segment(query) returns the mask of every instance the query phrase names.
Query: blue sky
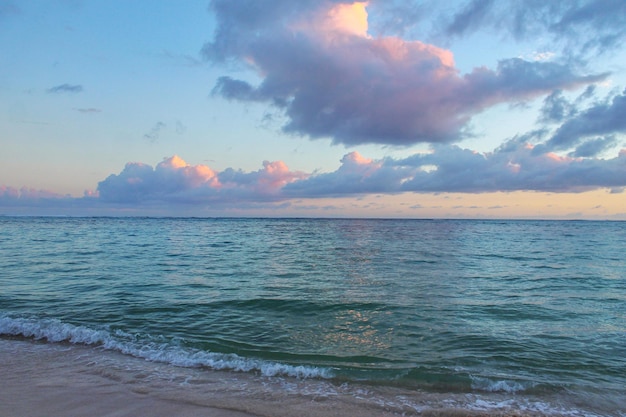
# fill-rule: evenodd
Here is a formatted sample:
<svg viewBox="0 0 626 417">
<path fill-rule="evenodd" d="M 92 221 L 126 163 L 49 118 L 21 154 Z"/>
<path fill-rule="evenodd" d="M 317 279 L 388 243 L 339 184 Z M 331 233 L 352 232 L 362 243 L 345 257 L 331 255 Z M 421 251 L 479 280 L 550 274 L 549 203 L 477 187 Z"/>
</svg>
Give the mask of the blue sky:
<svg viewBox="0 0 626 417">
<path fill-rule="evenodd" d="M 230 0 L 202 1 L 0 1 L 0 214 L 259 216 L 574 218 L 626 219 L 626 3 L 620 0 L 498 2 L 490 0 L 447 2 L 395 0 L 347 1 Z"/>
</svg>

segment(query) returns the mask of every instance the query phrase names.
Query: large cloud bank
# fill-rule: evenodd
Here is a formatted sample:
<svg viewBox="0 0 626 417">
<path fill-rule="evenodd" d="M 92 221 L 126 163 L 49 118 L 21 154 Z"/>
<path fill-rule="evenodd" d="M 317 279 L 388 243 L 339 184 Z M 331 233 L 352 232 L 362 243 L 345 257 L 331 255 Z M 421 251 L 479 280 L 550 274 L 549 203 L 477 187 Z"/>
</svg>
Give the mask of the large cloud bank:
<svg viewBox="0 0 626 417">
<path fill-rule="evenodd" d="M 381 193 L 430 193 L 447 192 L 480 193 L 503 191 L 581 192 L 608 187 L 613 192 L 622 192 L 626 184 L 626 149 L 621 150 L 617 156 L 611 159 L 579 158 L 548 153 L 534 155 L 534 146 L 520 138 L 514 138 L 492 153 L 479 153 L 453 145 L 436 145 L 430 153 L 420 153 L 404 159 L 369 159 L 356 152 L 347 153 L 342 159 L 339 168 L 333 172 L 309 174 L 291 170 L 281 161 L 263 162 L 263 168 L 253 172 L 246 172 L 229 168 L 218 173 L 205 165 L 190 165 L 177 156 L 167 158 L 155 167 L 140 163 L 128 163 L 120 173 L 111 175 L 99 183 L 96 191 L 78 199 L 43 191 L 0 187 L 0 206 L 92 204 L 137 207 L 154 205 L 235 207 L 242 204 L 259 203 L 273 203 L 298 198 L 342 197 Z"/>
<path fill-rule="evenodd" d="M 314 138 L 330 138 L 336 143 L 351 145 L 370 143 L 406 146 L 418 143 L 448 143 L 462 139 L 467 133 L 468 124 L 473 116 L 499 103 L 513 103 L 546 95 L 557 89 L 571 89 L 603 80 L 608 74 L 581 74 L 569 63 L 530 61 L 519 58 L 502 59 L 495 68 L 480 67 L 461 75 L 450 51 L 428 43 L 391 36 L 371 36 L 369 30 L 367 2 L 332 1 L 328 0 L 292 2 L 281 0 L 259 2 L 255 0 L 230 1 L 214 0 L 211 7 L 217 17 L 218 27 L 213 41 L 206 43 L 203 49 L 204 57 L 213 62 L 235 61 L 251 67 L 257 75 L 258 82 L 222 76 L 214 87 L 214 93 L 231 100 L 268 103 L 280 109 L 287 118 L 282 130 Z M 478 16 L 490 16 L 496 13 L 494 4 L 487 1 L 474 1 L 451 22 L 446 30 L 449 36 L 470 30 Z M 384 3 L 372 1 L 373 8 Z"/>
</svg>

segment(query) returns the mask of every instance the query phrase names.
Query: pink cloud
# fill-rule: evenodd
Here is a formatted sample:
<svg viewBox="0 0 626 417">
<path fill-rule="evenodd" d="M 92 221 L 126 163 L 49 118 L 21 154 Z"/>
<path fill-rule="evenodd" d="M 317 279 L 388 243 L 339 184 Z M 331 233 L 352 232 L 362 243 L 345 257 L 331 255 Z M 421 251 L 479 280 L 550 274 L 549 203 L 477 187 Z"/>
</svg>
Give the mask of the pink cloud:
<svg viewBox="0 0 626 417">
<path fill-rule="evenodd" d="M 165 159 L 156 166 L 155 173 L 162 175 L 168 179 L 176 178 L 182 183 L 184 187 L 193 187 L 205 186 L 211 188 L 220 188 L 221 185 L 217 177 L 217 173 L 205 165 L 201 165 L 189 166 L 180 156 L 175 155 Z"/>
<path fill-rule="evenodd" d="M 289 204 L 289 200 L 334 197 L 357 197 L 370 194 L 385 195 L 401 193 L 434 193 L 445 192 L 478 193 L 518 191 L 578 192 L 605 188 L 616 194 L 626 189 L 626 150 L 622 149 L 613 159 L 583 158 L 566 156 L 549 153 L 536 154 L 534 146 L 523 139 L 515 138 L 492 152 L 481 153 L 451 145 L 437 145 L 428 153 L 421 153 L 402 159 L 385 158 L 378 160 L 367 158 L 356 152 L 346 153 L 336 171 L 310 174 L 290 170 L 283 161 L 265 162 L 259 170 L 248 172 L 231 168 L 218 172 L 205 165 L 190 165 L 178 156 L 166 158 L 154 167 L 140 163 L 128 163 L 119 174 L 112 174 L 98 184 L 97 192 L 87 192 L 79 199 L 44 190 L 0 186 L 0 207 L 22 213 L 29 209 L 57 209 L 67 213 L 79 208 L 90 213 L 101 213 L 108 207 L 113 210 L 135 210 L 143 208 L 165 210 L 184 206 L 194 210 L 206 208 L 235 210 L 239 208 L 264 207 L 278 203 Z"/>
<path fill-rule="evenodd" d="M 279 192 L 287 183 L 303 178 L 307 176 L 300 172 L 293 172 L 281 161 L 263 161 L 263 168 L 255 172 L 246 173 L 229 168 L 220 173 L 205 165 L 190 165 L 181 158 L 175 155 L 160 162 L 155 168 L 141 163 L 130 163 L 118 174 L 113 174 L 98 184 L 98 195 L 104 201 L 123 203 L 155 202 L 190 203 L 241 201 L 274 199 Z"/>
<path fill-rule="evenodd" d="M 204 204 L 221 205 L 283 201 L 294 198 L 339 197 L 372 194 L 391 194 L 405 192 L 425 193 L 434 192 L 462 192 L 477 193 L 503 191 L 524 191 L 578 192 L 601 188 L 617 188 L 626 186 L 626 154 L 623 150 L 614 159 L 579 158 L 548 153 L 536 154 L 534 145 L 524 140 L 515 138 L 491 153 L 481 153 L 448 145 L 437 145 L 428 153 L 420 153 L 404 159 L 387 158 L 379 160 L 367 158 L 356 152 L 347 153 L 341 160 L 339 167 L 334 172 L 311 174 L 292 170 L 282 161 L 264 161 L 261 169 L 249 172 L 229 168 L 218 172 L 205 165 L 190 165 L 178 156 L 168 157 L 154 167 L 139 163 L 130 163 L 118 174 L 113 174 L 98 184 L 97 195 L 101 202 L 129 204 L 149 204 L 157 202 L 176 204 Z"/>
<path fill-rule="evenodd" d="M 366 2 L 307 2 L 300 6 L 276 6 L 276 16 L 248 16 L 249 2 L 234 4 L 216 0 L 213 5 L 218 18 L 218 28 L 214 41 L 206 44 L 202 51 L 206 58 L 215 61 L 232 58 L 252 67 L 262 79 L 258 86 L 226 76 L 219 79 L 213 92 L 231 100 L 267 102 L 281 109 L 288 118 L 282 130 L 314 138 L 331 138 L 336 143 L 351 145 L 370 143 L 409 145 L 420 142 L 445 143 L 462 139 L 471 117 L 499 103 L 520 101 L 547 94 L 556 89 L 574 88 L 604 79 L 607 74 L 587 76 L 577 74 L 564 63 L 529 61 L 517 58 L 501 60 L 496 69 L 480 67 L 463 76 L 455 66 L 453 54 L 449 51 L 431 44 L 394 37 L 372 37 L 368 32 Z"/>
</svg>

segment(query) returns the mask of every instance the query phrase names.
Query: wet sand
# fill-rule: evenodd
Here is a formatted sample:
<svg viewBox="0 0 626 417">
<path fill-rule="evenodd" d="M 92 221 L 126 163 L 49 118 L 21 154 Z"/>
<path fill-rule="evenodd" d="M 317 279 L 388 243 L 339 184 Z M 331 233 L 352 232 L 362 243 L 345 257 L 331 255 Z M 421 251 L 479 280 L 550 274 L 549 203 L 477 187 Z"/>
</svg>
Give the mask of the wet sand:
<svg viewBox="0 0 626 417">
<path fill-rule="evenodd" d="M 525 416 L 560 415 L 526 408 L 511 407 L 510 401 L 498 408 L 496 398 L 491 406 L 481 410 L 475 407 L 479 402 L 475 398 L 460 394 L 453 398 L 448 394 L 423 394 L 395 389 L 389 394 L 380 389 L 372 391 L 367 388 L 333 384 L 326 381 L 269 378 L 240 373 L 184 368 L 152 362 L 97 348 L 67 344 L 54 344 L 0 338 L 0 415 L 4 417 L 55 417 L 104 416 L 108 417 L 143 416 L 163 417 L 178 416 L 242 417 L 263 416 L 267 417 L 376 416 Z"/>
<path fill-rule="evenodd" d="M 88 357 L 88 352 L 77 352 L 75 348 L 39 345 L 22 341 L 0 341 L 0 377 L 2 385 L 0 392 L 0 415 L 8 417 L 15 416 L 45 417 L 50 416 L 105 416 L 109 417 L 142 416 L 168 417 L 175 416 L 250 417 L 252 414 L 186 402 L 180 402 L 173 398 L 164 398 L 137 384 L 128 384 L 111 374 L 102 373 L 93 361 L 90 369 L 80 369 Z"/>
</svg>

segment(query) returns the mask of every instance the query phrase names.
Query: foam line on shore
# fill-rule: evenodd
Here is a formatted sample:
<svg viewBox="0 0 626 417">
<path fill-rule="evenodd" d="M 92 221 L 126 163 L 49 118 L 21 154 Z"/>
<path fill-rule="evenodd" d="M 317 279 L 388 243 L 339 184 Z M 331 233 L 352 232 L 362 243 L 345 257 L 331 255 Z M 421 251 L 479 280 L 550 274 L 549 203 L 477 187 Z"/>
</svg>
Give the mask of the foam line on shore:
<svg viewBox="0 0 626 417">
<path fill-rule="evenodd" d="M 74 344 L 93 346 L 100 346 L 106 349 L 149 360 L 185 367 L 206 367 L 218 370 L 229 370 L 241 372 L 259 372 L 265 376 L 287 376 L 301 378 L 329 378 L 333 376 L 330 369 L 300 365 L 292 365 L 251 358 L 247 358 L 234 354 L 225 354 L 195 350 L 171 344 L 153 341 L 154 337 L 147 336 L 146 340 L 140 341 L 134 336 L 119 330 L 113 332 L 92 329 L 84 326 L 78 326 L 62 322 L 56 319 L 16 318 L 5 315 L 0 315 L 0 335 L 19 336 L 56 343 L 67 342 Z"/>
</svg>

